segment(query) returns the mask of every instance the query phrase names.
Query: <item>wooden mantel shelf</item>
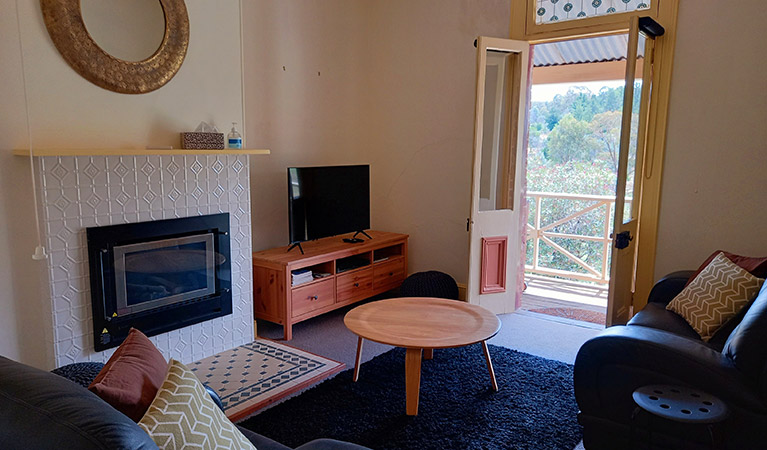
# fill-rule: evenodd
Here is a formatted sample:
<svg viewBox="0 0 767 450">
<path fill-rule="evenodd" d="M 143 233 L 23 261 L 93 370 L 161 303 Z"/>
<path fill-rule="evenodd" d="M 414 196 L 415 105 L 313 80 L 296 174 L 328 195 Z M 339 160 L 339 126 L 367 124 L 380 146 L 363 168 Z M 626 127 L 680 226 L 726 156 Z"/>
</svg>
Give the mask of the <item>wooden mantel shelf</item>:
<svg viewBox="0 0 767 450">
<path fill-rule="evenodd" d="M 86 156 L 115 155 L 119 156 L 124 155 L 168 155 L 172 156 L 177 155 L 269 155 L 271 150 L 265 149 L 219 149 L 203 150 L 181 149 L 111 149 L 89 148 L 87 149 L 34 149 L 34 156 L 38 157 L 47 156 Z M 29 149 L 14 149 L 13 154 L 17 156 L 29 156 Z"/>
</svg>

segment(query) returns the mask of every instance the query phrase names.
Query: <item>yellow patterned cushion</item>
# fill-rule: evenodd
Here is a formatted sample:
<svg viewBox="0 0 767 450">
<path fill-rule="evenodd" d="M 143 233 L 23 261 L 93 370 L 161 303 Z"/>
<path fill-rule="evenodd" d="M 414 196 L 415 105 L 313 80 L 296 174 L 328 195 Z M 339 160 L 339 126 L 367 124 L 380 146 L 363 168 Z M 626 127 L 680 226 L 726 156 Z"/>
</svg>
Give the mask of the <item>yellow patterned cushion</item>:
<svg viewBox="0 0 767 450">
<path fill-rule="evenodd" d="M 704 341 L 708 341 L 721 326 L 734 316 L 757 295 L 765 280 L 754 276 L 729 260 L 723 253 L 719 253 L 667 306 L 667 309 L 679 314 L 691 325 Z"/>
<path fill-rule="evenodd" d="M 201 383 L 191 370 L 178 361 L 172 359 L 165 379 L 154 400 L 138 425 L 149 434 L 160 449 L 238 449 L 256 449 L 224 414 L 212 400 Z"/>
</svg>

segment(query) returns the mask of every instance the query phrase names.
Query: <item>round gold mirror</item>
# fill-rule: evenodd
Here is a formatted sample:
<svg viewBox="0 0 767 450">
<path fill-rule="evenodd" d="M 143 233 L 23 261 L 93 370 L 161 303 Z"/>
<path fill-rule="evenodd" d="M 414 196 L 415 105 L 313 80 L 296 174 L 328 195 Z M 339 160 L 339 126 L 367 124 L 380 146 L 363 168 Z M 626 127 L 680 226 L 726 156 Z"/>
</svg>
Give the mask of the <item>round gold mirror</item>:
<svg viewBox="0 0 767 450">
<path fill-rule="evenodd" d="M 79 74 L 96 85 L 112 91 L 129 94 L 139 94 L 153 91 L 165 85 L 179 70 L 187 52 L 189 37 L 189 25 L 187 11 L 183 0 L 158 0 L 164 16 L 164 33 L 158 49 L 146 59 L 137 61 L 128 61 L 116 57 L 105 51 L 97 44 L 86 28 L 81 11 L 80 0 L 41 0 L 41 6 L 46 27 L 56 47 L 69 65 Z"/>
</svg>

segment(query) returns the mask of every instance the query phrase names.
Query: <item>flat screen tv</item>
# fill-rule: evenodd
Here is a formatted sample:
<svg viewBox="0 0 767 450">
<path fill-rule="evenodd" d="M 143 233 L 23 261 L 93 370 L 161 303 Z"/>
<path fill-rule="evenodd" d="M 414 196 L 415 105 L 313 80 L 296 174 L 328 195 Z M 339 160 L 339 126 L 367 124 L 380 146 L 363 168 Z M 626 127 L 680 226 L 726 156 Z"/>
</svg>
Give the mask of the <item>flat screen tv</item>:
<svg viewBox="0 0 767 450">
<path fill-rule="evenodd" d="M 370 228 L 370 165 L 350 165 L 348 166 L 302 167 L 288 168 L 289 208 L 289 235 L 291 244 L 352 232 L 363 231 Z"/>
</svg>

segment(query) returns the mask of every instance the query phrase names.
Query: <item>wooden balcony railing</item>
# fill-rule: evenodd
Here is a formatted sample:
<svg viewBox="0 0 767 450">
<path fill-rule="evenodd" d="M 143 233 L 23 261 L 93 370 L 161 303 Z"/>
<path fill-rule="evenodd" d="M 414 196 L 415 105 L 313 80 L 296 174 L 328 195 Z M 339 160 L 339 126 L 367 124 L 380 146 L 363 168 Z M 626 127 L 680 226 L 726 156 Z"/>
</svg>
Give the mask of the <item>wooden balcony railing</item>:
<svg viewBox="0 0 767 450">
<path fill-rule="evenodd" d="M 532 264 L 526 264 L 525 268 L 526 272 L 605 284 L 609 284 L 609 262 L 612 245 L 611 237 L 613 212 L 615 200 L 615 196 L 586 195 L 559 193 L 527 192 L 527 196 L 530 200 L 534 218 L 532 226 L 528 222 L 527 231 L 527 239 L 533 241 L 533 253 Z M 583 259 L 552 240 L 556 238 L 561 239 L 597 242 L 601 243 L 601 267 L 597 268 Z M 601 233 L 597 235 L 588 235 L 561 233 L 553 230 L 578 218 L 582 218 L 590 211 L 599 211 L 602 218 L 600 225 Z M 562 200 L 587 204 L 562 218 L 549 223 L 542 223 L 542 203 L 544 199 Z M 555 252 L 560 253 L 586 272 L 577 272 L 559 267 L 546 267 L 541 265 L 540 251 L 542 242 L 546 244 Z M 630 204 L 631 200 L 627 198 L 625 203 Z"/>
</svg>

